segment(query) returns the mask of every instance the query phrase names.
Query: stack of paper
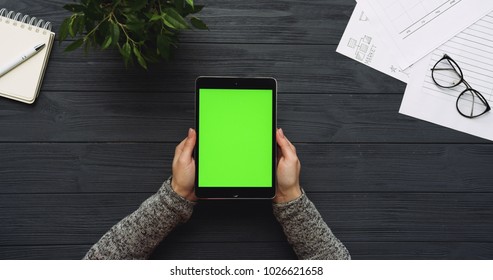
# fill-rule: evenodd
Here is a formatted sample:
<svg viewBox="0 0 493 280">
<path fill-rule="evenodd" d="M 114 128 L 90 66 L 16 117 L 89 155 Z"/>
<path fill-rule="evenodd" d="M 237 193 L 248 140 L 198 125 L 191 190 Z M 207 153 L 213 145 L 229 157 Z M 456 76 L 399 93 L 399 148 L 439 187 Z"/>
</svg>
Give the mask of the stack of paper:
<svg viewBox="0 0 493 280">
<path fill-rule="evenodd" d="M 459 65 L 468 84 L 483 95 L 493 107 L 493 22 L 493 1 L 471 0 L 359 0 L 338 47 L 336 51 L 402 81 L 408 84 L 400 109 L 401 113 L 491 140 L 493 140 L 493 111 L 473 119 L 465 118 L 458 113 L 456 107 L 457 96 L 467 88 L 462 84 L 451 89 L 438 87 L 431 78 L 431 68 L 446 54 L 453 58 Z"/>
</svg>

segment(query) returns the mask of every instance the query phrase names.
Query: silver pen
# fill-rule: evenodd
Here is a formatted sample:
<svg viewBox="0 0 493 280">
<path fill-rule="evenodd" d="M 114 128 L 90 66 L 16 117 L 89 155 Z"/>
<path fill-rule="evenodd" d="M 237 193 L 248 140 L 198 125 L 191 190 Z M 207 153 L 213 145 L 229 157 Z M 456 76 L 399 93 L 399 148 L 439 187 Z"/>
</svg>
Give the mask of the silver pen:
<svg viewBox="0 0 493 280">
<path fill-rule="evenodd" d="M 6 63 L 1 65 L 0 66 L 0 77 L 4 75 L 10 71 L 30 58 L 41 51 L 45 46 L 45 44 L 43 43 L 30 48 Z"/>
</svg>

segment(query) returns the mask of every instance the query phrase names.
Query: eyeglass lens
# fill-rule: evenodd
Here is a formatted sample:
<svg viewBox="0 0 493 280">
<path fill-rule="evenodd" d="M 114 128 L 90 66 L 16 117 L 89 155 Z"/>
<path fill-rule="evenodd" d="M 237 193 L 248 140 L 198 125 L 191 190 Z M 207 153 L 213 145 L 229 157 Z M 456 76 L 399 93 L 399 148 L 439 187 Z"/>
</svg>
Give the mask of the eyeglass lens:
<svg viewBox="0 0 493 280">
<path fill-rule="evenodd" d="M 473 89 L 465 80 L 461 69 L 455 61 L 446 55 L 436 63 L 432 70 L 432 78 L 437 85 L 443 88 L 452 88 L 457 86 L 463 82 L 466 88 L 458 97 L 456 103 L 456 107 L 459 113 L 463 116 L 469 118 L 477 117 L 489 111 L 490 108 L 486 99 L 478 91 Z"/>
<path fill-rule="evenodd" d="M 463 81 L 463 76 L 462 72 L 460 68 L 454 61 L 447 58 L 442 58 L 435 66 L 432 70 L 432 77 L 436 84 L 442 87 L 447 88 L 451 88 L 456 86 Z"/>
<path fill-rule="evenodd" d="M 471 118 L 479 116 L 488 111 L 487 101 L 484 98 L 480 93 L 473 89 L 465 89 L 460 95 L 457 100 L 457 109 L 463 116 Z"/>
</svg>

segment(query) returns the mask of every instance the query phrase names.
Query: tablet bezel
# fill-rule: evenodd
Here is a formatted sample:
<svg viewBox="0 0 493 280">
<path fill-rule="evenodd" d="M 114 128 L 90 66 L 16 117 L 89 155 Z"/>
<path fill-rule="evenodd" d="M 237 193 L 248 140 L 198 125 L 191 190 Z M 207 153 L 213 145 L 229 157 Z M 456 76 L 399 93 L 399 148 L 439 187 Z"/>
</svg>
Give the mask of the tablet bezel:
<svg viewBox="0 0 493 280">
<path fill-rule="evenodd" d="M 199 77 L 196 79 L 195 110 L 195 124 L 197 135 L 197 140 L 194 153 L 196 173 L 195 188 L 195 195 L 201 199 L 272 199 L 275 195 L 276 176 L 277 154 L 276 132 L 277 126 L 277 81 L 273 78 L 251 78 L 229 77 Z M 219 89 L 268 89 L 272 90 L 272 185 L 268 187 L 199 187 L 198 183 L 200 159 L 199 157 L 200 141 L 199 110 L 199 90 L 204 88 Z"/>
</svg>

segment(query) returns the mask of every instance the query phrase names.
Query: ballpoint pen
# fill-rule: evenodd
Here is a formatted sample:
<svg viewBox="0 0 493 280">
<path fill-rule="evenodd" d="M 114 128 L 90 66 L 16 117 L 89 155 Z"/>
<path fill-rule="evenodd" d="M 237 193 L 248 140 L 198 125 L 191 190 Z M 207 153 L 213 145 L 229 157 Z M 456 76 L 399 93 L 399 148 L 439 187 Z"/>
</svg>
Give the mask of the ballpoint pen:
<svg viewBox="0 0 493 280">
<path fill-rule="evenodd" d="M 6 63 L 1 65 L 0 66 L 0 77 L 1 77 L 10 71 L 30 58 L 41 51 L 45 46 L 45 44 L 43 43 L 30 48 Z"/>
</svg>

